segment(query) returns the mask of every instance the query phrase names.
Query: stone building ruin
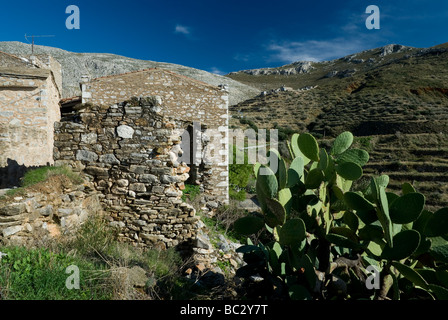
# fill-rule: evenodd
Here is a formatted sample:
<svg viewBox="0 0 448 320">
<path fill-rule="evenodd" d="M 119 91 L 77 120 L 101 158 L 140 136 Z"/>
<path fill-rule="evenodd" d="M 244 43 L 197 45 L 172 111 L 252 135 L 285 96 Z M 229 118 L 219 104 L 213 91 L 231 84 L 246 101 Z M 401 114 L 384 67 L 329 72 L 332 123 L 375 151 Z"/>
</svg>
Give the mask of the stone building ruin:
<svg viewBox="0 0 448 320">
<path fill-rule="evenodd" d="M 112 105 L 130 100 L 134 97 L 152 97 L 158 101 L 158 111 L 164 116 L 183 121 L 184 127 L 179 129 L 183 130 L 185 140 L 181 149 L 187 152 L 180 159 L 188 164 L 191 170 L 189 183 L 200 184 L 213 201 L 217 200 L 222 203 L 228 203 L 228 141 L 227 137 L 228 119 L 228 93 L 225 86 L 217 87 L 162 69 L 154 68 L 123 74 L 104 77 L 91 80 L 84 78 L 81 84 L 82 94 L 82 103 L 88 103 L 94 105 Z M 190 142 L 189 146 L 186 141 Z"/>
<path fill-rule="evenodd" d="M 141 71 L 90 80 L 86 79 L 81 83 L 82 95 L 79 100 L 67 99 L 62 106 L 62 120 L 55 124 L 54 160 L 56 165 L 67 164 L 87 175 L 102 194 L 102 201 L 107 208 L 110 224 L 119 227 L 121 237 L 142 246 L 159 246 L 164 248 L 189 244 L 197 238 L 197 233 L 202 227 L 194 208 L 182 201 L 181 196 L 186 182 L 201 184 L 205 204 L 211 207 L 228 202 L 228 148 L 227 144 L 228 94 L 224 87 L 216 87 L 161 69 L 147 69 Z"/>
<path fill-rule="evenodd" d="M 48 55 L 18 57 L 0 52 L 0 188 L 17 186 L 20 178 L 26 169 L 48 165 L 68 165 L 86 176 L 93 191 L 80 200 L 98 197 L 107 215 L 110 224 L 119 228 L 120 238 L 142 247 L 153 246 L 162 248 L 187 246 L 201 251 L 197 234 L 203 226 L 193 207 L 180 199 L 186 183 L 200 184 L 204 209 L 211 209 L 228 202 L 228 92 L 225 86 L 216 87 L 163 69 L 149 69 L 94 79 L 83 77 L 81 82 L 82 96 L 62 99 L 62 76 L 60 64 Z M 82 209 L 59 207 L 52 212 L 51 206 L 44 206 L 37 197 L 32 206 L 27 202 L 12 203 L 0 210 L 0 219 L 5 211 L 9 222 L 0 224 L 3 236 L 20 238 L 32 229 L 26 223 L 28 214 L 37 215 L 42 211 L 46 219 L 54 215 L 64 221 L 80 221 L 86 218 L 73 219 L 76 212 L 84 212 L 88 207 Z M 66 198 L 82 192 L 76 190 Z M 16 207 L 27 208 L 17 212 Z"/>
</svg>

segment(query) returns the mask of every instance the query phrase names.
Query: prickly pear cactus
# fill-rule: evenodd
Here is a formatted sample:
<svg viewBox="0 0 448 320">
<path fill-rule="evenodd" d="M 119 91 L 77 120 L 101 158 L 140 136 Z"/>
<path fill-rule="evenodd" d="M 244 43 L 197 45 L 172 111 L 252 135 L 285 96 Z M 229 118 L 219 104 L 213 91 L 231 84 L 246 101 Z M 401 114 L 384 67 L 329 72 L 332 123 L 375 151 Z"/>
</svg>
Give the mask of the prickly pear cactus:
<svg viewBox="0 0 448 320">
<path fill-rule="evenodd" d="M 352 190 L 352 183 L 363 176 L 363 168 L 369 160 L 369 154 L 364 150 L 352 148 L 353 136 L 350 132 L 343 132 L 334 141 L 330 150 L 320 148 L 316 138 L 307 133 L 293 135 L 288 145 L 292 158 L 289 165 L 276 150 L 270 150 L 277 162 L 275 173 L 268 165 L 255 164 L 254 168 L 257 196 L 261 209 L 261 214 L 251 214 L 236 221 L 234 227 L 236 231 L 249 236 L 265 229 L 270 235 L 270 241 L 264 245 L 260 242 L 254 244 L 248 237 L 248 243 L 237 250 L 242 253 L 247 264 L 238 270 L 237 275 L 245 279 L 257 274 L 264 279 L 263 284 L 271 295 L 280 294 L 289 299 L 448 299 L 448 208 L 441 209 L 433 213 L 425 209 L 425 197 L 409 184 L 404 184 L 400 195 L 388 191 L 389 177 L 385 175 L 371 178 L 370 184 L 363 190 Z"/>
</svg>

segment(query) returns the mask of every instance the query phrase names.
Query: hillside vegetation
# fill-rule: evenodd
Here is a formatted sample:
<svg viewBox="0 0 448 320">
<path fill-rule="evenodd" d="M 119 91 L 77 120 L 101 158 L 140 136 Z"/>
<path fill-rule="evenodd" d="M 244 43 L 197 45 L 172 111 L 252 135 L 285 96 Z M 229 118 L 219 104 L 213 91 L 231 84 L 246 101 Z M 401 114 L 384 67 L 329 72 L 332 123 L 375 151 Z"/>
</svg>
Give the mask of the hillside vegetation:
<svg viewBox="0 0 448 320">
<path fill-rule="evenodd" d="M 435 47 L 423 49 L 393 45 L 366 51 L 331 61 L 310 64 L 305 71 L 291 73 L 292 64 L 274 69 L 264 69 L 231 73 L 229 77 L 265 91 L 265 93 L 231 107 L 232 119 L 230 123 L 232 127 L 246 127 L 245 123 L 249 122 L 259 128 L 278 128 L 285 132 L 310 132 L 322 139 L 332 139 L 345 130 L 351 131 L 368 148 L 372 157 L 366 170 L 367 174 L 380 173 L 387 173 L 398 185 L 404 182 L 414 182 L 416 188 L 429 195 L 428 204 L 437 207 L 446 206 L 448 200 L 446 184 L 448 178 L 446 174 L 448 143 L 446 142 L 448 118 L 448 46 L 444 44 Z M 272 90 L 283 86 L 283 90 Z"/>
</svg>

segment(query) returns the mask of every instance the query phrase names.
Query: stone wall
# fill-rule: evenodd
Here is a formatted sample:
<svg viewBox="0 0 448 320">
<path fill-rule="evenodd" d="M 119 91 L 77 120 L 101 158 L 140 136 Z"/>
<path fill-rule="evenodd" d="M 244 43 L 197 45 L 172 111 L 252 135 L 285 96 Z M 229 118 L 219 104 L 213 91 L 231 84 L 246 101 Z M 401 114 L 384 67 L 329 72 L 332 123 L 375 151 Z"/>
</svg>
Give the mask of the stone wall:
<svg viewBox="0 0 448 320">
<path fill-rule="evenodd" d="M 90 103 L 94 105 L 110 105 L 128 100 L 133 97 L 144 97 L 157 96 L 162 99 L 164 108 L 164 115 L 173 117 L 187 121 L 197 121 L 212 128 L 216 128 L 227 124 L 228 92 L 222 89 L 166 70 L 153 68 L 124 74 L 102 77 L 83 83 L 83 103 Z"/>
<path fill-rule="evenodd" d="M 166 116 L 197 124 L 200 129 L 195 131 L 201 134 L 189 137 L 198 141 L 197 145 L 202 147 L 191 151 L 197 153 L 197 159 L 201 159 L 197 162 L 185 160 L 195 172 L 201 185 L 210 196 L 210 201 L 215 200 L 224 203 L 228 203 L 228 139 L 227 135 L 228 121 L 228 93 L 225 87 L 217 87 L 162 69 L 147 69 L 145 70 L 95 79 L 81 83 L 82 89 L 82 103 L 90 103 L 94 105 L 111 105 L 128 100 L 132 97 L 145 97 L 154 96 L 162 102 L 160 113 Z"/>
<path fill-rule="evenodd" d="M 130 241 L 139 246 L 180 247 L 184 244 L 191 248 L 201 225 L 193 207 L 181 201 L 182 189 L 189 176 L 189 167 L 184 163 L 179 163 L 181 139 L 180 135 L 188 124 L 163 115 L 159 112 L 164 106 L 160 106 L 154 98 L 135 98 L 128 101 L 108 106 L 94 106 L 90 104 L 84 104 L 78 107 L 78 111 L 73 120 L 55 123 L 55 144 L 54 153 L 55 165 L 67 164 L 73 168 L 86 174 L 94 184 L 95 188 L 103 194 L 101 201 L 105 204 L 111 224 L 120 228 L 120 236 L 123 240 Z"/>
<path fill-rule="evenodd" d="M 0 242 L 7 245 L 39 245 L 49 241 L 53 241 L 62 235 L 73 234 L 79 227 L 83 223 L 96 214 L 102 214 L 102 208 L 99 198 L 100 192 L 96 191 L 90 183 L 75 185 L 65 176 L 52 176 L 46 182 L 27 190 L 25 194 L 22 194 L 2 200 L 2 205 L 0 209 Z"/>
</svg>

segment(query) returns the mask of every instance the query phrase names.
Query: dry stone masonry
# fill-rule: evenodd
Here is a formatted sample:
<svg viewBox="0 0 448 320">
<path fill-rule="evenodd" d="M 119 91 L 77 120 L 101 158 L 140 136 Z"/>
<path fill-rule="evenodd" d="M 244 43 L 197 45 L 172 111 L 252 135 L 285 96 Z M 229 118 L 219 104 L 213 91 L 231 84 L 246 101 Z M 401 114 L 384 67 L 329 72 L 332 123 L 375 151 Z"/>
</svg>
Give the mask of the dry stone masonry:
<svg viewBox="0 0 448 320">
<path fill-rule="evenodd" d="M 136 98 L 107 107 L 84 104 L 78 107 L 78 112 L 73 120 L 55 123 L 55 141 L 54 156 L 56 165 L 70 165 L 76 170 L 84 172 L 94 184 L 95 188 L 102 193 L 102 201 L 105 205 L 111 224 L 120 228 L 120 235 L 123 240 L 131 241 L 140 246 L 156 246 L 161 248 L 191 246 L 201 225 L 194 208 L 181 200 L 184 183 L 188 178 L 190 168 L 185 164 L 176 161 L 180 151 L 181 138 L 180 134 L 187 123 L 161 115 L 161 107 L 155 98 Z"/>
<path fill-rule="evenodd" d="M 126 101 L 134 97 L 154 97 L 159 103 L 163 102 L 163 107 L 158 111 L 165 116 L 194 123 L 189 139 L 194 140 L 197 148 L 191 148 L 191 159 L 184 159 L 191 167 L 191 174 L 210 196 L 210 202 L 217 200 L 222 203 L 228 203 L 228 137 L 227 133 L 228 125 L 228 90 L 226 86 L 216 87 L 163 69 L 154 68 L 128 73 L 89 80 L 86 76 L 81 83 L 82 93 L 82 102 L 97 105 L 111 105 Z M 128 135 L 126 127 L 118 129 Z M 194 159 L 201 159 L 195 162 Z"/>
<path fill-rule="evenodd" d="M 86 183 L 75 186 L 66 176 L 53 176 L 44 184 L 40 184 L 38 188 L 32 188 L 24 194 L 20 194 L 2 201 L 0 209 L 0 242 L 9 245 L 27 245 L 31 246 L 53 241 L 62 235 L 72 234 L 77 231 L 81 224 L 97 215 L 103 214 L 102 206 L 99 197 L 101 193 L 94 188 L 92 183 Z"/>
</svg>

